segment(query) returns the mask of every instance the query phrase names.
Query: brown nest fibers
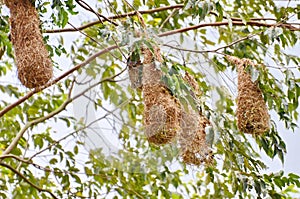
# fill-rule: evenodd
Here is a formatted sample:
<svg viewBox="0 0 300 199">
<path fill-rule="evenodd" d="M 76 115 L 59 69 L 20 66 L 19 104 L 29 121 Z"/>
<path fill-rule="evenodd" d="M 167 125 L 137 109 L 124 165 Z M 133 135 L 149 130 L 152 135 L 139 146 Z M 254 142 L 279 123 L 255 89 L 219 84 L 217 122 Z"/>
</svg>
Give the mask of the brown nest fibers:
<svg viewBox="0 0 300 199">
<path fill-rule="evenodd" d="M 162 62 L 160 51 L 158 47 L 154 47 L 153 51 L 147 48 L 143 48 L 142 51 L 144 57 L 143 64 L 143 70 L 142 87 L 144 103 L 144 116 L 145 134 L 149 142 L 155 144 L 159 145 L 169 143 L 173 141 L 177 134 L 177 132 L 180 128 L 179 121 L 180 115 L 181 113 L 180 104 L 177 99 L 173 96 L 161 81 L 162 74 L 161 70 L 156 68 L 155 64 Z"/>
<path fill-rule="evenodd" d="M 227 56 L 228 61 L 236 65 L 238 73 L 238 86 L 237 109 L 237 113 L 236 111 L 237 119 L 237 123 L 239 130 L 245 133 L 258 135 L 262 134 L 270 129 L 270 115 L 268 114 L 268 110 L 261 91 L 256 83 L 252 82 L 250 74 L 245 71 L 245 67 L 249 66 L 254 68 L 255 64 L 248 59 L 241 59 L 231 56 Z"/>
<path fill-rule="evenodd" d="M 15 52 L 15 59 L 18 70 L 18 77 L 22 84 L 28 88 L 34 88 L 42 86 L 46 83 L 52 78 L 53 72 L 52 63 L 45 45 L 43 39 L 39 25 L 40 23 L 37 12 L 30 0 L 6 0 L 5 3 L 10 10 L 11 39 Z"/>
<path fill-rule="evenodd" d="M 212 151 L 208 146 L 206 142 L 206 137 L 205 128 L 210 125 L 210 123 L 207 118 L 200 114 L 190 110 L 190 113 L 184 112 L 182 115 L 182 120 L 181 124 L 182 132 L 180 133 L 179 140 L 182 160 L 187 164 L 198 165 L 203 164 L 201 163 L 211 164 L 213 159 Z"/>
<path fill-rule="evenodd" d="M 199 110 L 195 110 L 190 107 L 189 106 L 189 110 L 183 110 L 180 124 L 181 128 L 181 132 L 179 137 L 179 141 L 181 152 L 181 156 L 183 161 L 187 164 L 195 165 L 199 165 L 203 163 L 210 164 L 212 163 L 213 159 L 212 151 L 208 146 L 206 142 L 206 135 L 205 128 L 210 125 L 209 120 L 204 116 L 202 114 Z M 198 84 L 192 75 L 186 72 L 184 79 L 193 89 L 192 96 L 199 96 L 201 93 Z"/>
</svg>

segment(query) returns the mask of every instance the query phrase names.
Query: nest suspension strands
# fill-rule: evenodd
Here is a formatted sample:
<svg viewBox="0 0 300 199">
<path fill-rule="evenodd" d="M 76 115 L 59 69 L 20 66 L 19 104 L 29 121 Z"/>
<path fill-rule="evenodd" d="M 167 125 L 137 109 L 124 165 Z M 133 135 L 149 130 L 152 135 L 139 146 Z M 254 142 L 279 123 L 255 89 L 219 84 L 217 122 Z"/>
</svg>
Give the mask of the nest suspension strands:
<svg viewBox="0 0 300 199">
<path fill-rule="evenodd" d="M 236 65 L 238 73 L 238 86 L 237 109 L 237 113 L 236 111 L 237 119 L 237 123 L 239 130 L 245 133 L 260 135 L 269 130 L 270 128 L 270 115 L 268 114 L 268 110 L 261 91 L 256 83 L 252 82 L 250 74 L 245 71 L 245 67 L 249 66 L 254 68 L 255 64 L 250 61 L 252 60 L 246 59 L 240 59 L 232 56 L 228 56 L 227 59 L 232 63 Z"/>
<path fill-rule="evenodd" d="M 127 63 L 128 71 L 130 83 L 131 83 L 131 87 L 134 89 L 141 89 L 142 87 L 142 78 L 143 68 L 143 64 L 141 61 L 140 56 L 137 52 L 133 51 L 129 57 L 128 56 Z"/>
<path fill-rule="evenodd" d="M 37 12 L 34 6 L 30 0 L 6 0 L 5 3 L 10 10 L 11 39 L 14 47 L 15 53 L 15 59 L 18 70 L 18 77 L 22 84 L 28 88 L 34 88 L 42 86 L 46 83 L 52 78 L 53 72 L 52 63 L 45 45 L 43 39 L 39 25 L 40 23 Z"/>
<path fill-rule="evenodd" d="M 206 142 L 206 135 L 205 128 L 210 125 L 209 121 L 199 110 L 195 110 L 191 107 L 187 110 L 182 110 L 182 116 L 180 125 L 181 127 L 181 131 L 179 137 L 179 142 L 181 151 L 181 155 L 182 159 L 186 164 L 199 165 L 203 163 L 211 164 L 213 160 L 213 155 L 211 150 Z M 192 97 L 196 100 L 201 93 L 198 84 L 192 75 L 186 72 L 184 79 L 193 89 L 191 93 Z"/>
<path fill-rule="evenodd" d="M 154 52 L 147 48 L 143 48 L 142 52 L 144 56 L 143 66 L 143 70 L 142 87 L 144 102 L 144 116 L 145 134 L 149 142 L 155 144 L 159 145 L 169 143 L 173 141 L 177 134 L 177 132 L 180 128 L 179 119 L 181 115 L 180 104 L 177 99 L 173 96 L 171 94 L 164 84 L 161 81 L 162 71 L 156 68 L 155 63 L 157 62 L 161 64 L 162 60 L 159 47 L 153 47 Z"/>
</svg>

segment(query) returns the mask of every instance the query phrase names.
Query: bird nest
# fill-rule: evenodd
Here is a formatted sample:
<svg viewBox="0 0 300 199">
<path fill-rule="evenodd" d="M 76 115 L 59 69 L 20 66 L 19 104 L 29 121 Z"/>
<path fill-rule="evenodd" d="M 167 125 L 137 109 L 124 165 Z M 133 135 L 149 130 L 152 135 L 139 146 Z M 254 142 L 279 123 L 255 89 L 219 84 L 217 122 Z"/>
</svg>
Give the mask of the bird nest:
<svg viewBox="0 0 300 199">
<path fill-rule="evenodd" d="M 149 142 L 159 145 L 169 143 L 173 141 L 176 136 L 178 131 L 180 127 L 179 120 L 181 112 L 180 105 L 177 99 L 173 96 L 171 94 L 164 84 L 161 82 L 162 72 L 156 65 L 162 62 L 160 51 L 158 47 L 154 47 L 154 52 L 147 48 L 143 48 L 142 51 L 144 59 L 143 62 L 143 68 L 142 87 L 144 103 L 145 106 L 144 111 L 144 116 L 145 134 Z"/>
<path fill-rule="evenodd" d="M 144 114 L 145 134 L 149 142 L 160 145 L 160 144 L 164 144 L 172 142 L 176 136 L 177 132 L 180 128 L 179 122 L 180 114 L 181 114 L 180 105 L 176 99 L 176 98 L 172 96 L 166 88 L 160 84 L 153 85 L 143 85 L 144 102 L 145 106 L 144 110 Z"/>
<path fill-rule="evenodd" d="M 197 97 L 201 96 L 202 93 L 201 92 L 199 86 L 197 82 L 193 76 L 187 72 L 185 72 L 184 80 L 186 81 L 189 86 L 190 84 L 190 86 L 193 90 L 191 94 L 193 97 Z"/>
<path fill-rule="evenodd" d="M 206 143 L 206 136 L 205 129 L 210 123 L 207 118 L 194 111 L 190 110 L 190 112 L 184 112 L 182 115 L 181 128 L 181 132 L 179 137 L 179 141 L 181 149 L 181 156 L 183 161 L 187 164 L 199 165 L 203 163 L 211 163 L 212 159 L 211 150 Z"/>
<path fill-rule="evenodd" d="M 45 45 L 43 39 L 39 25 L 40 23 L 37 12 L 35 8 L 29 0 L 8 0 L 4 2 L 10 10 L 11 41 L 14 47 L 15 53 L 15 59 L 18 71 L 18 77 L 23 85 L 29 88 L 34 88 L 42 86 L 46 83 L 52 78 L 53 74 L 52 63 Z"/>
<path fill-rule="evenodd" d="M 263 98 L 262 93 L 257 84 L 252 81 L 250 75 L 244 70 L 248 66 L 253 67 L 256 65 L 250 61 L 252 60 L 246 59 L 241 59 L 230 56 L 226 57 L 229 61 L 237 66 L 238 76 L 238 86 L 237 109 L 236 113 L 237 117 L 237 122 L 239 130 L 245 133 L 254 134 L 258 134 L 258 135 L 262 134 L 270 129 L 270 115 L 268 114 L 268 110 L 265 102 Z"/>
<path fill-rule="evenodd" d="M 206 135 L 205 128 L 210 125 L 209 121 L 199 110 L 195 110 L 189 106 L 188 110 L 182 110 L 181 123 L 180 121 L 181 131 L 179 137 L 179 142 L 181 150 L 181 157 L 183 161 L 187 164 L 196 165 L 200 165 L 204 163 L 211 164 L 213 160 L 213 157 L 211 149 L 208 146 L 206 142 Z M 202 94 L 197 83 L 193 76 L 186 72 L 184 78 L 187 83 L 193 88 L 191 95 L 196 98 L 198 96 Z"/>
</svg>

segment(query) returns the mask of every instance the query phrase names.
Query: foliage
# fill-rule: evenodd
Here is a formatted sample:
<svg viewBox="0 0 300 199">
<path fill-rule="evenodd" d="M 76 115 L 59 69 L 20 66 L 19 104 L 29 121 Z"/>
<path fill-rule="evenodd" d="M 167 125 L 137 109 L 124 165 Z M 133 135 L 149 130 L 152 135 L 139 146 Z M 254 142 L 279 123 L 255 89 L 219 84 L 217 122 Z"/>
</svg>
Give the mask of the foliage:
<svg viewBox="0 0 300 199">
<path fill-rule="evenodd" d="M 108 1 L 56 0 L 50 1 L 36 0 L 35 4 L 40 16 L 43 35 L 55 67 L 53 81 L 38 89 L 28 91 L 18 81 L 13 60 L 14 52 L 9 36 L 9 14 L 5 5 L 0 5 L 0 94 L 0 198 L 189 198 L 291 198 L 298 193 L 300 186 L 299 176 L 292 173 L 267 173 L 264 161 L 260 158 L 260 154 L 265 152 L 270 158 L 279 158 L 283 164 L 286 147 L 277 126 L 282 122 L 289 131 L 298 130 L 300 85 L 299 70 L 300 56 L 289 54 L 287 50 L 299 43 L 299 28 L 291 21 L 300 19 L 300 5 L 291 4 L 279 5 L 272 0 L 263 1 L 257 0 L 212 1 L 196 0 L 179 1 L 135 0 L 130 4 L 126 1 Z M 160 44 L 165 63 L 157 68 L 164 73 L 163 79 L 172 94 L 178 98 L 182 104 L 200 108 L 212 123 L 212 128 L 206 134 L 214 154 L 214 164 L 198 167 L 186 165 L 181 162 L 178 143 L 162 146 L 155 146 L 148 143 L 143 133 L 143 96 L 141 90 L 133 90 L 127 80 L 126 63 L 132 48 L 139 59 L 144 59 L 140 47 L 144 45 L 150 48 L 155 44 Z M 270 111 L 272 120 L 271 131 L 259 136 L 246 135 L 237 128 L 235 114 L 236 109 L 235 92 L 236 83 L 229 77 L 236 75 L 236 68 L 225 60 L 226 55 L 252 59 L 260 67 L 248 69 L 252 77 L 260 88 Z M 202 93 L 197 104 L 189 94 L 192 88 L 185 84 L 182 78 L 185 70 L 194 76 L 198 83 Z M 71 42 L 68 33 L 62 32 L 76 32 Z M 80 29 L 72 23 L 82 25 Z M 176 35 L 175 39 L 170 39 L 170 35 Z M 218 78 L 224 80 L 218 83 Z"/>
</svg>

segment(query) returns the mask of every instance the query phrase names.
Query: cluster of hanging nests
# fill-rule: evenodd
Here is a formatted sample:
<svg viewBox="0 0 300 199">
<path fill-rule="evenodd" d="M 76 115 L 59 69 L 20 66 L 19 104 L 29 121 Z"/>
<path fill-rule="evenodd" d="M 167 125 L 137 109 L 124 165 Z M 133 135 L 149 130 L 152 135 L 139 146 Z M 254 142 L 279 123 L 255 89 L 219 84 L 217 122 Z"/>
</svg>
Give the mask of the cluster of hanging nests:
<svg viewBox="0 0 300 199">
<path fill-rule="evenodd" d="M 212 153 L 207 144 L 205 138 L 205 130 L 206 126 L 210 125 L 209 121 L 199 112 L 190 107 L 189 110 L 185 110 L 178 99 L 173 95 L 171 93 L 165 84 L 161 80 L 164 73 L 156 67 L 156 63 L 162 63 L 162 59 L 159 47 L 155 47 L 151 50 L 142 46 L 141 51 L 143 55 L 143 61 L 141 64 L 138 60 L 136 65 L 128 65 L 129 69 L 129 75 L 133 88 L 137 85 L 141 88 L 143 93 L 144 107 L 144 118 L 145 134 L 149 142 L 158 145 L 170 143 L 178 139 L 179 141 L 182 159 L 185 163 L 190 164 L 199 165 L 204 162 L 208 163 L 212 163 Z M 186 72 L 184 79 L 193 89 L 196 96 L 200 94 L 199 86 L 193 77 Z M 141 75 L 136 71 L 142 71 L 142 80 L 136 75 Z"/>
<path fill-rule="evenodd" d="M 34 6 L 30 0 L 5 0 L 4 2 L 6 6 L 10 9 L 10 22 L 11 40 L 14 47 L 15 53 L 15 59 L 18 71 L 18 77 L 22 84 L 28 88 L 36 88 L 42 86 L 48 82 L 52 78 L 53 72 L 52 63 L 45 45 L 43 39 L 42 34 L 40 28 L 40 23 L 37 12 Z"/>
<path fill-rule="evenodd" d="M 166 85 L 161 82 L 163 74 L 161 70 L 156 67 L 156 63 L 163 63 L 159 47 L 155 47 L 151 50 L 146 47 L 142 47 L 143 63 L 139 59 L 134 63 L 129 66 L 129 75 L 134 88 L 141 88 L 143 92 L 144 105 L 144 116 L 145 134 L 149 142 L 159 145 L 173 142 L 178 137 L 181 150 L 181 156 L 184 162 L 190 164 L 199 165 L 204 162 L 211 163 L 213 156 L 210 148 L 207 146 L 205 136 L 205 128 L 211 124 L 206 117 L 200 112 L 190 107 L 186 111 L 176 97 L 172 95 Z M 36 9 L 30 0 L 5 0 L 4 2 L 10 10 L 11 39 L 15 52 L 15 59 L 18 70 L 18 77 L 23 85 L 29 88 L 37 88 L 46 84 L 53 77 L 53 71 L 51 59 L 44 43 L 40 27 L 40 23 Z M 256 83 L 252 82 L 251 77 L 244 69 L 249 66 L 256 66 L 249 59 L 241 59 L 231 56 L 227 56 L 228 61 L 237 66 L 238 74 L 237 121 L 239 130 L 245 133 L 261 135 L 270 129 L 270 117 L 261 91 L 258 87 Z M 201 95 L 199 87 L 193 76 L 186 73 L 184 79 L 193 89 L 192 95 L 197 96 Z"/>
<path fill-rule="evenodd" d="M 132 87 L 142 89 L 144 104 L 144 118 L 145 134 L 149 142 L 158 145 L 166 144 L 178 140 L 180 145 L 181 157 L 184 163 L 195 165 L 200 165 L 204 163 L 209 164 L 213 163 L 213 156 L 212 151 L 206 143 L 206 137 L 205 128 L 211 125 L 209 120 L 200 112 L 189 106 L 187 111 L 184 109 L 180 102 L 169 90 L 165 84 L 161 82 L 163 72 L 155 64 L 163 62 L 159 48 L 156 46 L 151 50 L 145 46 L 140 49 L 143 56 L 143 61 L 137 59 L 135 64 L 129 64 L 128 69 Z M 270 126 L 269 122 L 270 118 L 266 105 L 261 92 L 256 83 L 252 82 L 251 77 L 244 69 L 248 66 L 256 66 L 248 59 L 241 59 L 231 56 L 227 56 L 228 61 L 236 66 L 238 71 L 237 119 L 238 127 L 241 132 L 247 133 L 255 135 L 259 135 L 269 130 Z M 193 76 L 186 72 L 183 78 L 187 84 L 194 90 L 191 94 L 195 98 L 199 97 L 201 93 L 199 86 Z"/>
</svg>

